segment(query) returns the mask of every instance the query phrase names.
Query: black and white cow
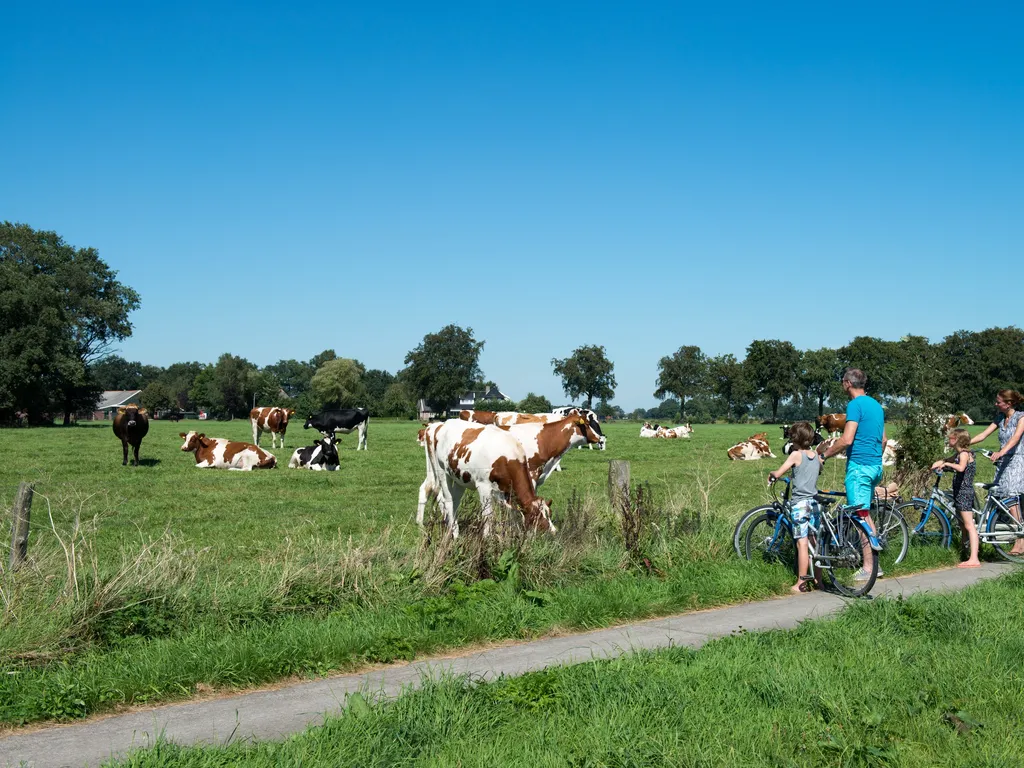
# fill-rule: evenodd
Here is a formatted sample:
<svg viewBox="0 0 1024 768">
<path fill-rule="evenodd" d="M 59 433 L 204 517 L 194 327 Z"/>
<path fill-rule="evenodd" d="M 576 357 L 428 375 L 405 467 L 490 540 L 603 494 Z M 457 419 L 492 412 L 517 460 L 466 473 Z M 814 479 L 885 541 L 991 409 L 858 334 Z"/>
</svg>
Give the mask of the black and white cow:
<svg viewBox="0 0 1024 768">
<path fill-rule="evenodd" d="M 318 414 L 309 416 L 304 424 L 304 428 L 314 428 L 326 436 L 337 433 L 348 434 L 358 429 L 358 436 L 357 450 L 367 450 L 367 430 L 369 411 L 365 408 L 355 408 L 353 409 L 342 409 L 326 410 Z"/>
<path fill-rule="evenodd" d="M 297 449 L 293 453 L 289 462 L 289 468 L 304 468 L 316 471 L 336 471 L 340 469 L 340 461 L 336 445 L 336 437 L 332 434 L 314 442 L 314 445 Z"/>
<path fill-rule="evenodd" d="M 789 439 L 789 432 L 791 425 L 781 425 L 782 434 L 782 438 L 784 442 L 783 453 L 787 455 L 791 453 L 793 449 L 793 446 Z M 822 435 L 816 428 L 813 434 L 811 447 L 814 448 L 821 444 L 825 438 Z"/>
<path fill-rule="evenodd" d="M 577 410 L 586 418 L 591 429 L 601 438 L 598 446 L 600 450 L 606 450 L 606 438 L 603 434 L 597 414 L 593 410 L 569 405 L 553 408 L 551 412 L 559 418 L 564 418 L 572 410 Z M 588 444 L 590 449 L 594 449 L 594 444 Z M 582 449 L 582 444 L 578 447 Z"/>
</svg>

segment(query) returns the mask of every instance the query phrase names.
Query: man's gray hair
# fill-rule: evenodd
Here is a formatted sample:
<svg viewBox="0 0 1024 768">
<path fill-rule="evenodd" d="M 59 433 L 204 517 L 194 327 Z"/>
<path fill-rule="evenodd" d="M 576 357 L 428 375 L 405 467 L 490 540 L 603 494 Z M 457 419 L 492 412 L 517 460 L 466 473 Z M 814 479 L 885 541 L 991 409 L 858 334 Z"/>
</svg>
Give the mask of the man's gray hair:
<svg viewBox="0 0 1024 768">
<path fill-rule="evenodd" d="M 843 376 L 843 380 L 849 383 L 855 389 L 866 389 L 867 378 L 866 374 L 860 369 L 851 368 L 846 371 Z"/>
</svg>

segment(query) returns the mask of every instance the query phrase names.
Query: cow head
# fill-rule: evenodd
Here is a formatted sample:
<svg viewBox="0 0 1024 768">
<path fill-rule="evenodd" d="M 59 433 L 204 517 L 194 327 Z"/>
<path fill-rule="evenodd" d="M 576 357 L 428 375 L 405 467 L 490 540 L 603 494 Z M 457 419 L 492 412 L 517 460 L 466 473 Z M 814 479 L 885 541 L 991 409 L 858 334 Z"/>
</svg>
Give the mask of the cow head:
<svg viewBox="0 0 1024 768">
<path fill-rule="evenodd" d="M 328 465 L 336 465 L 340 464 L 340 459 L 337 450 L 336 440 L 335 436 L 331 435 L 315 442 L 321 446 L 321 453 L 324 463 Z"/>
<path fill-rule="evenodd" d="M 309 415 L 306 420 L 304 424 L 303 429 L 307 429 L 313 427 L 313 421 L 314 415 Z"/>
<path fill-rule="evenodd" d="M 135 406 L 118 407 L 118 414 L 124 416 L 124 424 L 129 427 L 134 427 L 139 418 L 146 416 L 146 409 Z"/>
<path fill-rule="evenodd" d="M 538 496 L 532 501 L 524 511 L 524 524 L 526 528 L 543 532 L 555 533 L 557 529 L 551 521 L 551 500 L 542 498 Z"/>
<path fill-rule="evenodd" d="M 179 433 L 184 440 L 181 450 L 188 452 L 195 452 L 206 444 L 204 432 L 197 434 L 194 430 L 187 433 Z"/>
<path fill-rule="evenodd" d="M 604 438 L 599 432 L 595 431 L 590 419 L 582 414 L 574 415 L 572 424 L 575 431 L 585 438 L 588 444 L 603 442 Z"/>
</svg>

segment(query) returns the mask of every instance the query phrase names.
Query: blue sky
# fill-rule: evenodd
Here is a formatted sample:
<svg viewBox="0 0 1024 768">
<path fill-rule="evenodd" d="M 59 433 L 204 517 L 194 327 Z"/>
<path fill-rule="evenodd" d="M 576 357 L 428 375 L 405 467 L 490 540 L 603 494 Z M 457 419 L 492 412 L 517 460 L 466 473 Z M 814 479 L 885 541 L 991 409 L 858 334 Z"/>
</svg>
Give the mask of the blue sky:
<svg viewBox="0 0 1024 768">
<path fill-rule="evenodd" d="M 740 357 L 752 339 L 783 338 L 802 348 L 840 346 L 859 333 L 893 339 L 912 332 L 938 339 L 952 331 L 1022 323 L 1019 277 L 1024 167 L 1024 12 L 1019 5 L 888 3 L 835 4 L 511 3 L 204 4 L 15 4 L 4 10 L 5 44 L 0 49 L 0 218 L 56 231 L 75 246 L 92 246 L 143 298 L 121 355 L 162 366 L 180 360 L 212 361 L 225 350 L 265 365 L 282 358 L 306 359 L 326 348 L 394 373 L 424 335 L 455 322 L 487 342 L 480 362 L 486 375 L 516 399 L 531 391 L 565 402 L 549 362 L 584 344 L 604 344 L 616 367 L 618 405 L 653 406 L 658 359 L 685 344 Z"/>
</svg>

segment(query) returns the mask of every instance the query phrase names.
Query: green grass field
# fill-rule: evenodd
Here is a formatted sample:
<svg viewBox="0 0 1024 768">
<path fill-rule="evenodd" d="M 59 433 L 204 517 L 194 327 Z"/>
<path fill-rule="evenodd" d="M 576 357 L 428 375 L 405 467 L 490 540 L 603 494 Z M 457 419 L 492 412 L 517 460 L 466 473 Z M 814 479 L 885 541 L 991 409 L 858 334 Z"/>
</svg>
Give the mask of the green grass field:
<svg viewBox="0 0 1024 768">
<path fill-rule="evenodd" d="M 766 500 L 765 474 L 781 460 L 728 462 L 725 448 L 764 428 L 779 447 L 778 427 L 698 425 L 692 440 L 641 440 L 637 424 L 608 425 L 608 451 L 572 451 L 541 492 L 554 500 L 555 537 L 504 534 L 484 543 L 470 534 L 452 548 L 435 527 L 427 539 L 414 524 L 417 490 L 425 471 L 414 422 L 370 422 L 369 451 L 356 452 L 354 435 L 342 439 L 342 471 L 327 473 L 286 469 L 289 453 L 313 437 L 294 425 L 276 470 L 249 473 L 194 469 L 192 456 L 181 452 L 178 433 L 197 427 L 211 436 L 252 440 L 248 421 L 153 423 L 142 448 L 143 467 L 122 467 L 120 446 L 107 423 L 65 428 L 0 431 L 0 498 L 8 508 L 19 480 L 36 482 L 29 561 L 19 572 L 0 577 L 0 724 L 74 718 L 121 705 L 191 697 L 199 689 L 245 687 L 296 676 L 319 675 L 496 639 L 519 638 L 773 595 L 788 589 L 792 577 L 781 568 L 739 562 L 731 552 L 731 528 L 740 513 Z M 633 483 L 647 483 L 655 501 L 640 551 L 628 553 L 606 498 L 608 459 L 630 459 Z M 912 552 L 904 570 L 953 563 L 954 552 Z M 821 487 L 841 488 L 840 461 L 827 466 Z M 981 461 L 979 479 L 989 479 L 992 469 Z"/>
<path fill-rule="evenodd" d="M 113 765 L 137 768 L 231 766 L 429 765 L 434 766 L 803 766 L 931 768 L 935 766 L 1016 766 L 1024 762 L 1024 690 L 1018 668 L 1024 649 L 1024 574 L 1017 573 L 952 594 L 919 594 L 910 598 L 855 603 L 837 618 L 803 623 L 797 630 L 739 635 L 714 641 L 698 651 L 683 648 L 633 654 L 478 684 L 462 679 L 426 680 L 423 688 L 382 703 L 350 698 L 344 714 L 283 742 L 239 743 L 225 748 L 181 747 L 164 742 Z"/>
</svg>

